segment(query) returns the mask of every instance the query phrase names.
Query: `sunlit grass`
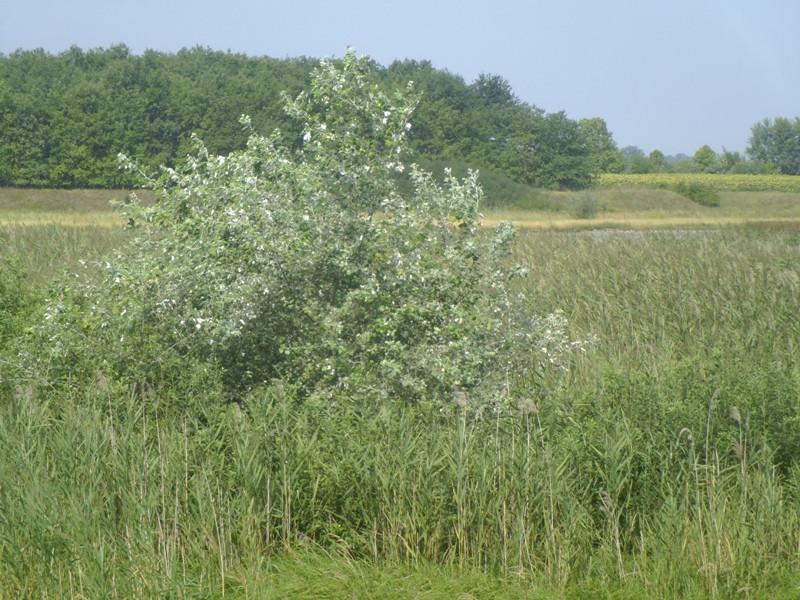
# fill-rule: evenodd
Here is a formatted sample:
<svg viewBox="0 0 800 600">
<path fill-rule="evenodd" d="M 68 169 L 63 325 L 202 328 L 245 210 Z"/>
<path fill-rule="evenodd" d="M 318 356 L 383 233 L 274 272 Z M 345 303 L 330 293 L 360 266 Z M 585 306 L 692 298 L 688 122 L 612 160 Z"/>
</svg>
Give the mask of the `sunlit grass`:
<svg viewBox="0 0 800 600">
<path fill-rule="evenodd" d="M 15 260 L 23 268 L 32 284 L 39 285 L 65 272 L 79 270 L 81 261 L 98 260 L 129 240 L 130 234 L 120 226 L 111 226 L 101 221 L 101 225 L 86 223 L 77 225 L 43 219 L 38 221 L 24 222 L 0 223 L 0 259 Z"/>
<path fill-rule="evenodd" d="M 101 190 L 93 189 L 85 190 L 77 189 L 67 190 L 12 188 L 0 188 L 0 225 L 24 225 L 28 226 L 57 225 L 69 227 L 112 228 L 122 227 L 125 223 L 123 216 L 112 207 L 112 202 L 123 202 L 134 193 L 145 203 L 150 202 L 153 196 L 151 192 L 144 190 L 131 191 L 125 190 Z"/>
<path fill-rule="evenodd" d="M 520 230 L 543 231 L 576 231 L 594 229 L 620 229 L 643 230 L 670 229 L 700 229 L 751 225 L 787 231 L 800 230 L 800 218 L 786 218 L 780 219 L 770 218 L 718 217 L 644 217 L 633 214 L 614 214 L 613 216 L 588 219 L 576 219 L 566 216 L 562 218 L 554 218 L 550 216 L 542 216 L 538 217 L 525 214 L 502 212 L 498 213 L 491 212 L 481 221 L 484 226 L 491 227 L 503 221 L 512 221 Z"/>
<path fill-rule="evenodd" d="M 18 211 L 0 212 L 0 225 L 37 226 L 54 225 L 68 227 L 117 228 L 124 226 L 125 221 L 118 213 L 109 211 L 73 212 L 48 212 Z"/>
<path fill-rule="evenodd" d="M 538 231 L 580 230 L 593 228 L 650 229 L 726 227 L 752 224 L 788 230 L 800 229 L 800 193 L 780 192 L 720 191 L 720 207 L 704 207 L 669 190 L 637 186 L 599 187 L 588 192 L 596 199 L 598 214 L 590 219 L 574 218 L 569 208 L 575 192 L 538 190 L 537 203 L 546 206 L 548 210 L 529 210 L 494 208 L 484 210 L 483 224 L 490 226 L 509 219 L 520 228 Z M 125 220 L 111 208 L 110 200 L 122 201 L 133 192 L 100 190 L 34 190 L 15 188 L 0 188 L 0 225 L 61 225 L 70 227 L 113 228 L 124 226 Z M 152 193 L 138 190 L 136 194 L 145 202 L 152 201 Z"/>
<path fill-rule="evenodd" d="M 93 189 L 48 189 L 26 188 L 0 188 L 0 214 L 10 211 L 48 213 L 69 213 L 100 212 L 111 211 L 111 201 L 123 201 L 132 194 L 136 194 L 142 201 L 148 201 L 152 199 L 152 193 L 147 190 L 115 190 Z"/>
<path fill-rule="evenodd" d="M 617 185 L 628 186 L 632 185 L 658 187 L 666 187 L 681 182 L 701 185 L 722 191 L 747 191 L 752 190 L 778 192 L 800 192 L 800 177 L 792 175 L 770 174 L 729 174 L 707 173 L 679 173 L 658 173 L 638 174 L 612 173 L 602 174 L 599 179 L 599 184 L 605 186 L 613 186 Z"/>
</svg>

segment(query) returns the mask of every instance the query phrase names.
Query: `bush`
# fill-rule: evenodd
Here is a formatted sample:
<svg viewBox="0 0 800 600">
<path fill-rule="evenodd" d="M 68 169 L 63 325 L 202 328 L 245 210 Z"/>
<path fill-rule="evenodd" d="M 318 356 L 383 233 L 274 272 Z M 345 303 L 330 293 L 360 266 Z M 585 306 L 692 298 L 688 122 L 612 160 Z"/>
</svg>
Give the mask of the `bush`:
<svg viewBox="0 0 800 600">
<path fill-rule="evenodd" d="M 477 169 L 480 173 L 479 183 L 483 192 L 481 202 L 481 209 L 507 209 L 557 211 L 559 208 L 557 204 L 547 201 L 539 189 L 526 184 L 515 181 L 501 171 L 482 165 Z M 453 175 L 462 179 L 469 174 L 470 168 L 466 163 L 453 159 L 433 159 L 420 157 L 417 164 L 424 170 L 433 174 L 436 181 L 444 184 L 444 176 L 445 169 L 450 169 Z M 399 190 L 413 193 L 413 185 L 409 176 L 404 176 L 399 179 Z"/>
<path fill-rule="evenodd" d="M 669 186 L 670 190 L 691 200 L 703 206 L 711 207 L 715 207 L 719 206 L 719 193 L 712 187 L 693 182 L 680 181 Z"/>
<path fill-rule="evenodd" d="M 593 193 L 587 190 L 583 190 L 572 194 L 570 201 L 570 212 L 572 216 L 578 219 L 590 219 L 596 217 L 600 209 L 596 198 Z"/>
<path fill-rule="evenodd" d="M 482 193 L 473 172 L 461 181 L 447 173 L 442 184 L 421 169 L 411 167 L 412 193 L 406 198 L 395 189 L 414 103 L 412 93 L 388 95 L 368 83 L 368 61 L 348 52 L 340 65 L 325 61 L 315 72 L 311 89 L 285 104 L 287 113 L 302 122 L 302 140 L 251 133 L 246 150 L 212 157 L 200 141 L 183 169 L 164 169 L 161 177 L 148 182 L 161 198 L 146 208 L 135 200 L 123 208 L 138 236 L 132 244 L 103 264 L 104 280 L 77 284 L 52 302 L 41 334 L 49 339 L 48 372 L 74 377 L 75 372 L 100 369 L 139 380 L 168 379 L 174 387 L 185 363 L 212 365 L 223 373 L 228 390 L 237 395 L 278 378 L 291 383 L 302 397 L 357 397 L 372 401 L 384 398 L 444 400 L 468 394 L 476 402 L 499 398 L 509 386 L 508 373 L 523 373 L 550 362 L 534 358 L 553 333 L 546 320 L 525 320 L 506 285 L 524 271 L 507 260 L 516 234 L 507 222 L 487 233 L 476 222 Z"/>
</svg>

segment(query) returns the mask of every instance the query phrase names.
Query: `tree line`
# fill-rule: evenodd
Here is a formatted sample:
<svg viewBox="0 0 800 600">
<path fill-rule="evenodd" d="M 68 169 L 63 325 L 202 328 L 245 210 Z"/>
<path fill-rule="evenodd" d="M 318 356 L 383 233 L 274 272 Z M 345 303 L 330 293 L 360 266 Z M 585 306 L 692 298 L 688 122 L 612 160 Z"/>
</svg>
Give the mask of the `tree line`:
<svg viewBox="0 0 800 600">
<path fill-rule="evenodd" d="M 126 187 L 135 184 L 134 175 L 118 169 L 118 152 L 137 157 L 145 168 L 156 169 L 160 164 L 170 165 L 190 151 L 192 132 L 203 138 L 214 152 L 227 153 L 242 146 L 245 138 L 237 122 L 243 111 L 251 112 L 256 126 L 270 129 L 285 123 L 280 107 L 280 91 L 296 92 L 307 85 L 312 61 L 305 59 L 278 60 L 267 58 L 255 60 L 242 56 L 202 49 L 183 50 L 173 55 L 150 51 L 136 57 L 124 44 L 109 48 L 84 51 L 75 46 L 55 56 L 40 50 L 16 52 L 0 60 L 0 184 L 42 187 Z"/>
<path fill-rule="evenodd" d="M 307 86 L 318 59 L 253 57 L 197 47 L 169 54 L 150 50 L 135 56 L 125 44 L 103 49 L 83 50 L 75 46 L 56 55 L 37 49 L 0 56 L 0 185 L 43 187 L 126 187 L 136 184 L 133 175 L 117 168 L 119 152 L 135 158 L 142 167 L 155 170 L 160 165 L 173 166 L 191 151 L 193 134 L 202 139 L 211 153 L 224 154 L 243 148 L 247 138 L 239 124 L 240 115 L 249 114 L 255 130 L 268 133 L 277 128 L 290 133 L 295 124 L 283 113 L 283 92 L 292 97 Z M 517 98 L 503 77 L 484 74 L 469 84 L 460 76 L 433 67 L 430 62 L 405 60 L 384 67 L 370 60 L 370 77 L 387 89 L 412 79 L 419 99 L 409 137 L 411 158 L 420 162 L 442 160 L 501 172 L 517 182 L 548 188 L 580 188 L 589 185 L 595 175 L 608 169 L 620 155 L 603 119 L 571 120 L 564 112 L 548 113 Z"/>
<path fill-rule="evenodd" d="M 660 150 L 656 149 L 647 154 L 637 146 L 628 146 L 621 149 L 624 172 L 636 174 L 663 173 L 764 174 L 779 174 L 796 175 L 800 174 L 800 119 L 796 119 L 796 132 L 793 140 L 789 137 L 782 139 L 773 134 L 775 129 L 779 130 L 792 121 L 785 118 L 777 118 L 774 123 L 767 119 L 753 126 L 746 153 L 724 149 L 721 153 L 717 153 L 708 145 L 703 145 L 691 156 L 680 154 L 666 157 Z"/>
<path fill-rule="evenodd" d="M 192 151 L 194 134 L 202 140 L 211 153 L 224 154 L 243 148 L 248 135 L 239 126 L 240 115 L 248 114 L 255 130 L 266 134 L 276 129 L 301 137 L 293 121 L 283 112 L 283 93 L 293 97 L 308 85 L 319 59 L 254 57 L 197 47 L 170 54 L 149 50 L 138 56 L 124 44 L 85 51 L 76 46 L 55 55 L 40 49 L 0 55 L 0 186 L 73 188 L 77 187 L 122 188 L 137 184 L 134 175 L 118 168 L 118 153 L 133 157 L 144 168 L 156 171 L 160 165 L 174 166 Z M 432 66 L 429 61 L 403 60 L 384 67 L 370 60 L 370 76 L 387 90 L 412 80 L 419 98 L 409 134 L 410 158 L 426 166 L 442 161 L 457 167 L 477 167 L 535 187 L 558 189 L 582 189 L 603 172 L 655 172 L 673 170 L 800 173 L 800 120 L 778 119 L 755 124 L 747 158 L 737 153 L 716 154 L 706 145 L 693 157 L 674 164 L 656 150 L 648 156 L 633 146 L 619 150 L 603 118 L 572 120 L 563 112 L 549 113 L 517 98 L 508 81 L 498 75 L 482 74 L 469 84 L 460 76 Z"/>
</svg>

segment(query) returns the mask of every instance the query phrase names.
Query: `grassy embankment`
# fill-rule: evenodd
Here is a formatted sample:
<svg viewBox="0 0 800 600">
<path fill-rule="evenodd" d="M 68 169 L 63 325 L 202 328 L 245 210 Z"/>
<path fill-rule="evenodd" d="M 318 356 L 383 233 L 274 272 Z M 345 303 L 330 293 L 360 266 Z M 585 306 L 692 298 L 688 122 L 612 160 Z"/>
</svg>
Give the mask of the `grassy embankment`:
<svg viewBox="0 0 800 600">
<path fill-rule="evenodd" d="M 800 193 L 775 191 L 719 191 L 719 206 L 713 207 L 703 206 L 667 189 L 629 185 L 615 185 L 596 188 L 587 193 L 595 204 L 596 214 L 588 218 L 576 218 L 574 207 L 576 194 L 568 192 L 540 191 L 538 200 L 550 210 L 506 210 L 498 209 L 487 212 L 487 222 L 492 223 L 504 219 L 513 220 L 521 229 L 542 230 L 565 230 L 606 228 L 627 229 L 660 229 L 681 228 L 696 229 L 746 225 L 777 229 L 800 230 Z"/>
<path fill-rule="evenodd" d="M 597 335 L 597 342 L 565 372 L 535 388 L 528 401 L 489 411 L 398 406 L 335 410 L 291 405 L 291 396 L 274 389 L 253 395 L 241 405 L 224 405 L 212 388 L 191 401 L 192 412 L 179 411 L 169 393 L 102 379 L 75 393 L 50 391 L 43 380 L 0 381 L 0 597 L 151 598 L 411 597 L 582 598 L 795 598 L 800 590 L 800 370 L 797 365 L 800 336 L 800 237 L 793 231 L 768 231 L 698 218 L 692 206 L 662 190 L 599 189 L 594 192 L 610 217 L 601 227 L 663 226 L 667 231 L 562 233 L 557 218 L 540 234 L 522 234 L 517 257 L 531 269 L 524 283 L 532 315 L 563 309 L 576 336 Z M 98 256 L 124 240 L 124 232 L 105 226 L 76 227 L 61 225 L 1 225 L 3 254 L 34 270 L 33 286 L 90 254 Z M 740 193 L 722 196 L 721 207 L 749 222 L 796 223 L 797 195 Z M 548 199 L 567 208 L 570 198 L 554 193 Z M 0 346 L 0 367 L 15 358 Z"/>
<path fill-rule="evenodd" d="M 112 211 L 111 200 L 123 201 L 130 192 L 121 190 L 63 190 L 12 188 L 0 188 L 0 224 L 44 225 L 53 224 L 77 227 L 86 227 L 107 228 L 118 227 L 121 223 L 119 215 Z M 149 191 L 136 191 L 142 200 L 152 197 Z"/>
</svg>

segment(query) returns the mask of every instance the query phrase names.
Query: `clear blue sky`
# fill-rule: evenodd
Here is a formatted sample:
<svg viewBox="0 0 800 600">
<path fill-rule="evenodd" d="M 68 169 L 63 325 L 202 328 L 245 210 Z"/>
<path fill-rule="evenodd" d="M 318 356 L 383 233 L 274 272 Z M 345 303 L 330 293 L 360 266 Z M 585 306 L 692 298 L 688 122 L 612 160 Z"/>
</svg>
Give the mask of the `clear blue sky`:
<svg viewBox="0 0 800 600">
<path fill-rule="evenodd" d="M 0 51 L 41 48 L 57 54 L 73 45 L 86 49 L 125 43 L 138 55 L 146 49 L 170 52 L 197 45 L 256 56 L 341 56 L 348 44 L 386 66 L 396 59 L 424 59 L 471 82 L 480 73 L 500 74 L 510 82 L 518 97 L 549 112 L 563 110 L 572 118 L 603 117 L 619 146 L 635 145 L 648 152 L 657 148 L 666 154 L 693 153 L 705 143 L 717 150 L 744 151 L 753 124 L 765 118 L 800 116 L 800 0 L 552 0 L 548 1 L 500 0 L 410 0 L 387 2 L 380 0 L 139 0 L 132 2 L 105 0 L 1 0 L 0 5 Z"/>
</svg>

